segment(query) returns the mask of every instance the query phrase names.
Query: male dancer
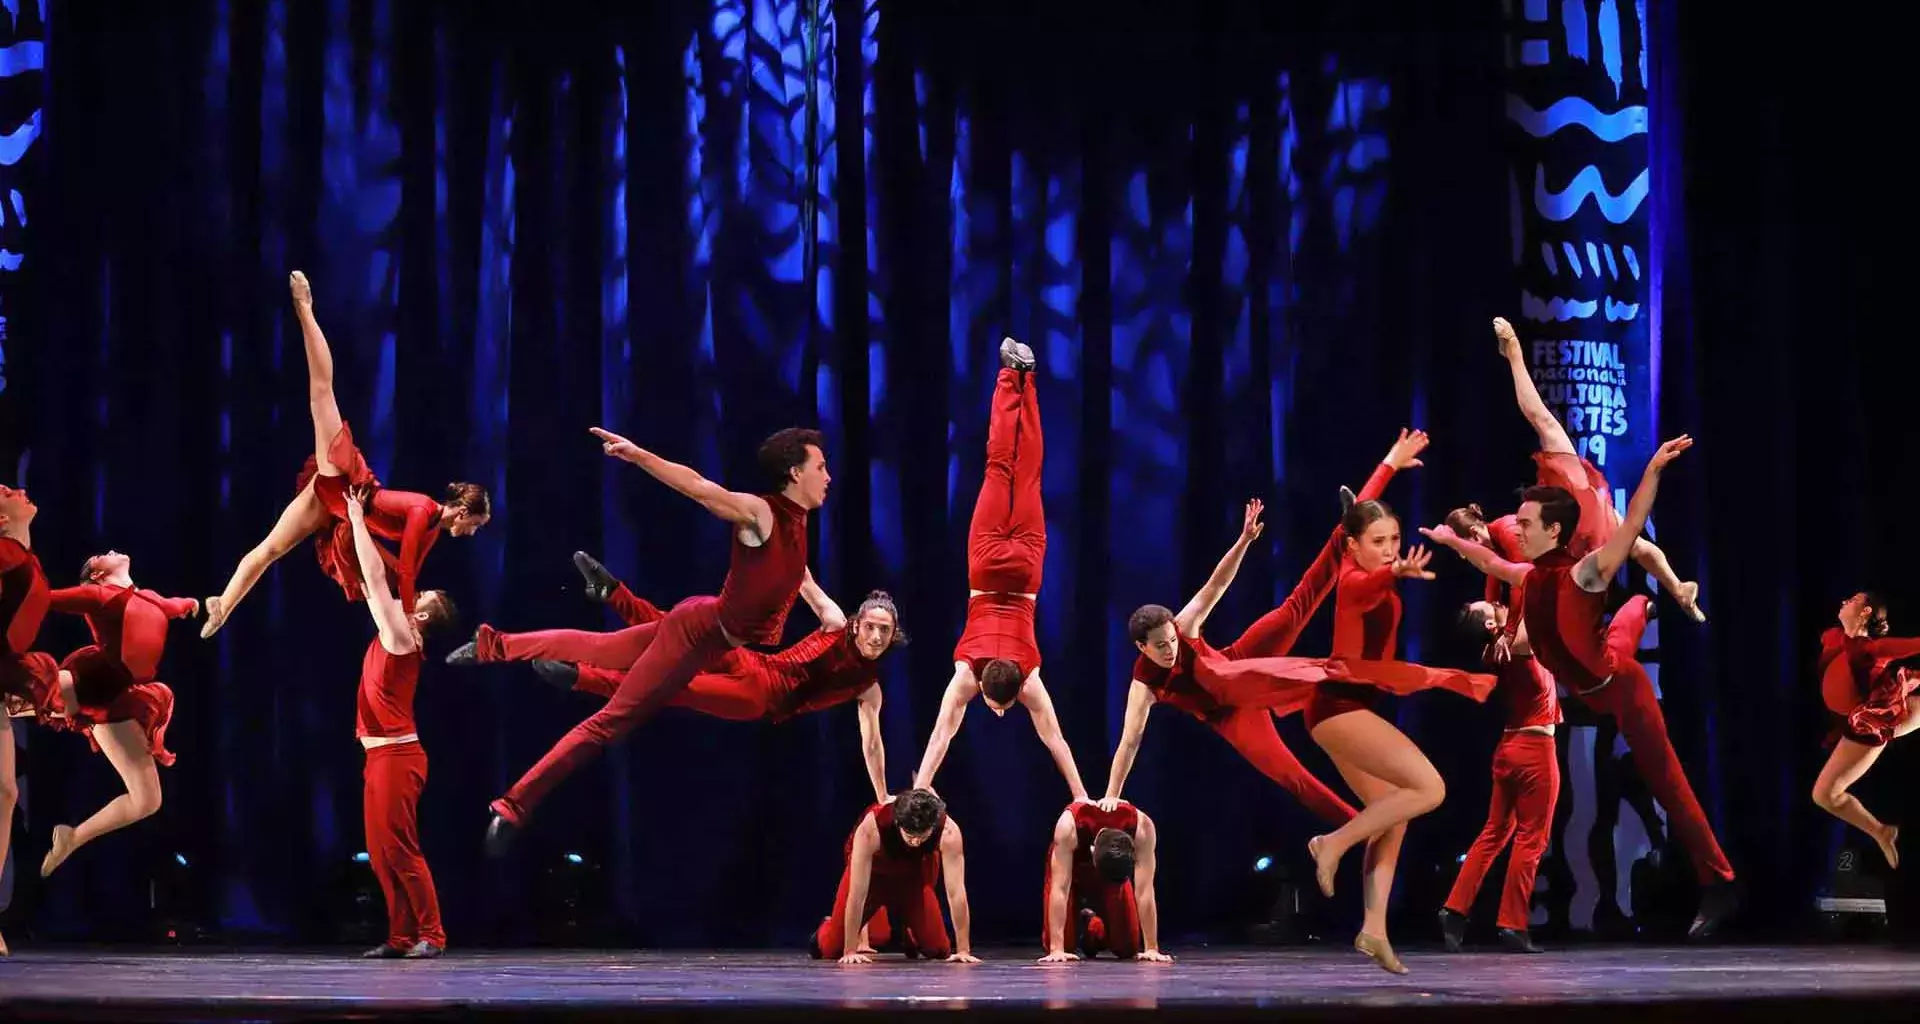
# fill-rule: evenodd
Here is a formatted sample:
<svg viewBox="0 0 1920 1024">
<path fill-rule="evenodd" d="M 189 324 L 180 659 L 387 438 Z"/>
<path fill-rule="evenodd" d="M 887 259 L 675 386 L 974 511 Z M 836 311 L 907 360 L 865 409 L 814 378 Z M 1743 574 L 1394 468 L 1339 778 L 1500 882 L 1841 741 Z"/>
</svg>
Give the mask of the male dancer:
<svg viewBox="0 0 1920 1024">
<path fill-rule="evenodd" d="M 1519 408 L 1537 434 L 1540 450 L 1535 455 L 1538 485 L 1562 487 L 1578 502 L 1581 514 L 1578 529 L 1564 542 L 1569 554 L 1577 560 L 1606 541 L 1622 524 L 1613 503 L 1611 487 L 1599 469 L 1578 454 L 1563 426 L 1542 400 L 1530 376 L 1517 334 L 1505 318 L 1496 318 L 1493 322 L 1501 357 L 1509 364 Z M 1478 505 L 1474 504 L 1450 513 L 1447 522 L 1457 533 L 1494 548 L 1501 557 L 1512 562 L 1523 560 L 1513 514 L 1487 524 Z M 1663 550 L 1644 538 L 1635 538 L 1629 555 L 1699 623 L 1707 620 L 1698 603 L 1698 583 L 1680 581 Z M 1486 601 L 1503 602 L 1501 581 L 1488 577 Z"/>
<path fill-rule="evenodd" d="M 836 956 L 841 964 L 869 964 L 873 956 L 859 950 L 863 928 L 876 947 L 898 937 L 910 956 L 921 955 L 957 963 L 980 963 L 970 950 L 970 913 L 965 884 L 964 846 L 959 826 L 947 815 L 944 802 L 931 791 L 914 788 L 892 801 L 870 807 L 846 842 L 846 862 L 832 912 L 815 932 L 808 951 L 815 960 Z M 955 937 L 950 944 L 933 883 L 943 878 Z"/>
<path fill-rule="evenodd" d="M 1531 954 L 1543 952 L 1529 938 L 1529 915 L 1538 865 L 1548 846 L 1559 786 L 1555 728 L 1561 719 L 1554 680 L 1535 661 L 1523 625 L 1513 642 L 1508 660 L 1488 660 L 1498 679 L 1496 693 L 1505 715 L 1505 731 L 1493 757 L 1493 794 L 1486 824 L 1469 849 L 1449 896 L 1438 916 L 1448 952 L 1461 952 L 1469 912 L 1487 871 L 1511 838 L 1513 844 L 1497 919 L 1499 941 L 1511 952 Z M 1489 635 L 1475 616 L 1463 619 L 1479 640 Z M 1495 609 L 1497 625 L 1504 628 L 1508 611 L 1504 605 Z"/>
<path fill-rule="evenodd" d="M 35 714 L 65 677 L 50 655 L 30 650 L 47 610 L 49 588 L 37 556 L 32 552 L 30 527 L 38 511 L 25 490 L 0 484 L 0 694 L 9 715 Z M 0 737 L 0 865 L 4 865 L 9 851 L 13 815 L 18 796 L 13 736 L 10 729 Z M 9 954 L 4 938 L 0 935 L 0 958 Z"/>
<path fill-rule="evenodd" d="M 658 621 L 611 633 L 555 631 L 555 645 L 546 656 L 627 672 L 607 705 L 569 732 L 501 798 L 493 802 L 487 841 L 489 855 L 503 855 L 515 832 L 555 785 L 678 695 L 699 671 L 745 643 L 777 643 L 792 604 L 807 576 L 807 522 L 810 511 L 824 502 L 831 477 L 826 468 L 823 436 L 815 430 L 788 428 L 771 435 L 759 450 L 759 464 L 776 488 L 765 496 L 728 491 L 687 466 L 668 461 L 607 430 L 592 428 L 607 455 L 631 462 L 731 525 L 730 568 L 719 596 L 687 598 Z"/>
<path fill-rule="evenodd" d="M 1044 963 L 1076 961 L 1081 957 L 1067 945 L 1069 922 L 1080 920 L 1080 946 L 1091 959 L 1104 947 L 1120 958 L 1162 963 L 1173 961 L 1159 950 L 1155 889 L 1157 830 L 1152 818 L 1123 801 L 1111 809 L 1078 802 L 1064 810 L 1053 831 L 1047 867 L 1043 924 Z"/>
<path fill-rule="evenodd" d="M 877 801 L 888 800 L 880 716 L 882 697 L 877 662 L 888 650 L 907 644 L 891 594 L 872 590 L 857 610 L 851 629 L 845 613 L 812 579 L 809 571 L 799 593 L 819 617 L 822 628 L 776 654 L 734 648 L 698 674 L 668 705 L 728 720 L 784 722 L 798 715 L 857 700 L 863 754 Z M 546 646 L 541 633 L 504 634 L 483 626 L 477 640 L 448 655 L 448 664 L 465 665 L 506 660 L 532 660 L 532 668 L 544 680 L 560 688 L 612 698 L 623 676 L 619 671 L 534 656 Z M 667 613 L 631 592 L 585 552 L 576 552 L 573 560 L 586 579 L 588 595 L 606 603 L 631 626 L 662 620 Z"/>
<path fill-rule="evenodd" d="M 47 877 L 73 853 L 92 840 L 156 814 L 163 801 L 157 765 L 171 766 L 176 758 L 165 746 L 165 733 L 173 712 L 174 694 L 155 674 L 164 651 L 169 620 L 196 616 L 201 604 L 192 598 L 170 598 L 136 586 L 131 575 L 131 558 L 112 550 L 85 560 L 79 586 L 52 591 L 49 604 L 54 611 L 85 616 L 95 644 L 75 652 L 66 662 L 77 677 L 88 674 L 101 676 L 107 684 L 91 695 L 77 678 L 75 690 L 82 706 L 68 708 L 69 725 L 86 733 L 94 749 L 106 755 L 127 790 L 78 826 L 59 825 L 54 828 L 51 847 L 42 862 L 41 875 Z"/>
<path fill-rule="evenodd" d="M 1151 709 L 1162 701 L 1205 722 L 1261 772 L 1289 791 L 1318 817 L 1337 826 L 1355 817 L 1354 809 L 1305 769 L 1279 737 L 1268 707 L 1228 707 L 1196 679 L 1196 663 L 1287 656 L 1304 627 L 1334 588 L 1345 533 L 1337 527 L 1283 604 L 1263 616 L 1226 648 L 1215 650 L 1200 635 L 1205 622 L 1234 579 L 1251 543 L 1261 535 L 1263 503 L 1256 499 L 1248 503 L 1242 533 L 1203 586 L 1176 615 L 1161 605 L 1145 605 L 1129 616 L 1129 634 L 1140 654 L 1134 665 L 1122 733 L 1113 758 L 1103 808 L 1116 807 L 1136 757 Z M 1377 499 L 1397 471 L 1422 465 L 1419 456 L 1430 441 L 1424 432 L 1403 430 L 1363 487 L 1358 500 Z"/>
<path fill-rule="evenodd" d="M 1008 337 L 999 346 L 1001 364 L 990 408 L 985 474 L 969 529 L 969 598 L 966 626 L 953 654 L 955 667 L 913 785 L 929 788 L 974 696 L 979 694 L 995 716 L 1002 716 L 1016 703 L 1023 704 L 1075 800 L 1085 801 L 1088 796 L 1039 671 L 1041 661 L 1035 634 L 1035 610 L 1043 573 L 1047 536 L 1042 496 L 1043 436 L 1032 349 Z"/>
<path fill-rule="evenodd" d="M 1573 696 L 1598 713 L 1615 716 L 1646 784 L 1669 815 L 1674 833 L 1687 848 L 1704 895 L 1688 935 L 1698 940 L 1711 936 L 1738 907 L 1734 875 L 1675 754 L 1650 679 L 1635 657 L 1648 606 L 1644 595 L 1630 600 L 1615 616 L 1612 625 L 1603 627 L 1608 583 L 1626 559 L 1653 506 L 1663 468 L 1693 444 L 1685 435 L 1663 444 L 1650 461 L 1630 503 L 1626 519 L 1601 546 L 1576 560 L 1565 547 L 1576 533 L 1582 513 L 1579 502 L 1563 488 L 1535 486 L 1524 491 L 1515 522 L 1526 563 L 1511 563 L 1443 526 L 1420 531 L 1434 541 L 1449 547 L 1482 571 L 1520 588 L 1522 617 L 1510 617 L 1496 644 L 1496 656 L 1508 651 L 1523 620 L 1536 658 Z"/>
<path fill-rule="evenodd" d="M 446 944 L 435 887 L 418 838 L 417 803 L 427 779 L 428 762 L 414 723 L 413 701 L 423 659 L 423 633 L 450 623 L 455 611 L 443 592 L 428 591 L 419 595 L 418 609 L 410 614 L 388 591 L 383 558 L 367 527 L 365 506 L 371 490 L 362 484 L 346 494 L 346 511 L 365 583 L 364 596 L 378 633 L 364 655 L 359 689 L 356 733 L 366 753 L 363 803 L 369 860 L 388 905 L 389 936 L 386 942 L 362 954 L 365 959 L 428 959 L 440 956 Z"/>
</svg>

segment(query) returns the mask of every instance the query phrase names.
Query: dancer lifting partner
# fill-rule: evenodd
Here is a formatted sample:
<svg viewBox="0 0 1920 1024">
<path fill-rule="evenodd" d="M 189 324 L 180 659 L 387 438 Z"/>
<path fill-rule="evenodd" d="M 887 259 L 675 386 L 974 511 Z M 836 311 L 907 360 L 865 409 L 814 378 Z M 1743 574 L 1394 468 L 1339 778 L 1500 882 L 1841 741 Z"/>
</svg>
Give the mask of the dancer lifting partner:
<svg viewBox="0 0 1920 1024">
<path fill-rule="evenodd" d="M 350 529 L 345 518 L 345 493 L 350 487 L 368 486 L 372 495 L 366 504 L 367 525 L 374 535 L 400 545 L 398 557 L 379 547 L 383 563 L 397 579 L 402 606 L 411 613 L 415 608 L 418 574 L 428 553 L 442 532 L 461 538 L 477 532 L 490 519 L 490 498 L 485 488 L 473 483 L 451 483 L 442 502 L 422 494 L 385 488 L 366 463 L 338 409 L 333 387 L 333 364 L 330 348 L 314 316 L 312 291 L 305 275 L 296 269 L 288 278 L 308 365 L 309 404 L 316 448 L 296 480 L 296 494 L 265 539 L 244 555 L 222 593 L 206 600 L 207 620 L 200 633 L 204 639 L 216 634 L 268 567 L 291 551 L 298 542 L 315 535 L 316 556 L 323 572 L 340 586 L 348 601 L 361 601 L 363 586 Z"/>
<path fill-rule="evenodd" d="M 1693 444 L 1684 435 L 1662 445 L 1649 462 L 1622 523 L 1601 546 L 1576 559 L 1566 546 L 1578 533 L 1583 511 L 1578 499 L 1560 486 L 1535 486 L 1524 491 L 1515 524 L 1526 563 L 1509 562 L 1482 545 L 1462 539 L 1445 525 L 1420 531 L 1435 542 L 1451 548 L 1482 571 L 1519 588 L 1521 616 L 1509 618 L 1496 641 L 1496 655 L 1511 644 L 1523 620 L 1535 657 L 1571 695 L 1599 714 L 1614 715 L 1643 779 L 1667 814 L 1674 834 L 1685 845 L 1704 893 L 1688 935 L 1698 940 L 1711 936 L 1738 907 L 1735 877 L 1676 756 L 1650 678 L 1635 657 L 1648 610 L 1645 596 L 1634 597 L 1603 627 L 1608 583 L 1626 559 L 1653 506 L 1663 468 Z"/>
<path fill-rule="evenodd" d="M 1565 548 L 1577 560 L 1606 542 L 1622 526 L 1605 474 L 1577 453 L 1564 427 L 1543 402 L 1530 376 L 1520 342 L 1508 321 L 1497 317 L 1493 322 L 1502 357 L 1509 365 L 1520 410 L 1537 433 L 1540 449 L 1535 455 L 1538 486 L 1560 487 L 1573 497 L 1580 507 L 1579 531 L 1567 539 Z M 1478 505 L 1468 505 L 1451 513 L 1446 522 L 1458 534 L 1493 548 L 1503 559 L 1514 562 L 1525 561 L 1513 514 L 1488 523 Z M 1630 556 L 1699 623 L 1707 620 L 1698 603 L 1698 583 L 1680 581 L 1663 550 L 1646 538 L 1635 537 Z M 1502 581 L 1489 576 L 1486 601 L 1501 601 Z"/>
<path fill-rule="evenodd" d="M 37 556 L 32 552 L 31 527 L 38 510 L 24 489 L 0 484 L 0 700 L 4 700 L 8 717 L 38 714 L 50 705 L 57 687 L 71 683 L 48 654 L 31 650 L 49 605 L 49 588 Z M 9 850 L 13 816 L 18 796 L 14 741 L 10 726 L 0 738 L 0 865 L 4 865 Z M 0 958 L 9 955 L 4 936 L 0 936 Z"/>
<path fill-rule="evenodd" d="M 990 406 L 985 473 L 970 525 L 968 558 L 969 594 L 966 626 L 953 654 L 955 668 L 913 784 L 929 789 L 975 694 L 999 717 L 1018 704 L 1026 706 L 1038 735 L 1077 801 L 1088 796 L 1041 676 L 1035 628 L 1036 603 L 1043 577 L 1047 532 L 1042 498 L 1043 436 L 1031 348 L 1007 337 L 999 348 L 1001 365 Z"/>
<path fill-rule="evenodd" d="M 1920 656 L 1920 638 L 1888 638 L 1887 606 L 1877 595 L 1862 591 L 1845 600 L 1838 610 L 1838 625 L 1822 634 L 1819 660 L 1823 701 L 1836 721 L 1830 753 L 1811 794 L 1816 805 L 1868 835 L 1879 847 L 1890 867 L 1898 869 L 1900 861 L 1897 845 L 1899 826 L 1881 823 L 1849 789 L 1876 763 L 1889 740 L 1911 733 L 1920 722 L 1920 703 L 1910 699 L 1920 677 L 1904 660 Z"/>
<path fill-rule="evenodd" d="M 58 825 L 53 830 L 51 847 L 42 862 L 41 876 L 49 876 L 74 852 L 91 841 L 157 813 L 163 800 L 157 766 L 171 766 L 176 758 L 165 746 L 165 733 L 174 711 L 174 693 L 155 677 L 164 651 L 169 620 L 198 615 L 199 601 L 189 598 L 169 598 L 135 585 L 129 555 L 110 550 L 85 560 L 79 585 L 50 593 L 51 610 L 84 616 L 95 642 L 71 654 L 62 665 L 72 673 L 78 706 L 66 708 L 67 726 L 86 733 L 94 749 L 104 754 L 121 779 L 126 790 L 78 826 Z"/>
<path fill-rule="evenodd" d="M 1077 947 L 1090 959 L 1104 948 L 1120 959 L 1164 963 L 1174 960 L 1159 950 L 1157 902 L 1155 892 L 1157 829 L 1151 817 L 1122 801 L 1110 808 L 1083 803 L 1072 804 L 1062 813 L 1053 832 L 1046 869 L 1042 963 L 1077 961 L 1082 957 L 1068 946 L 1068 928 L 1077 924 Z"/>
<path fill-rule="evenodd" d="M 1285 656 L 1334 587 L 1343 552 L 1344 531 L 1338 525 L 1282 605 L 1262 616 L 1228 646 L 1216 650 L 1201 636 L 1204 624 L 1235 578 L 1250 544 L 1261 536 L 1263 503 L 1256 499 L 1247 504 L 1242 532 L 1208 580 L 1177 615 L 1162 605 L 1143 605 L 1128 618 L 1129 635 L 1140 653 L 1134 665 L 1122 733 L 1114 754 L 1102 808 L 1116 807 L 1139 750 L 1149 714 L 1161 702 L 1194 716 L 1222 737 L 1256 769 L 1285 788 L 1319 818 L 1337 826 L 1352 819 L 1356 811 L 1304 767 L 1279 737 L 1268 705 L 1230 707 L 1220 702 L 1216 669 L 1224 662 Z M 1403 430 L 1360 491 L 1361 500 L 1377 499 L 1397 471 L 1420 466 L 1419 456 L 1429 443 L 1425 432 Z M 1215 687 L 1204 685 L 1203 677 L 1213 679 Z"/>
<path fill-rule="evenodd" d="M 888 800 L 880 715 L 882 700 L 877 661 L 891 649 L 909 643 L 891 594 L 878 590 L 868 593 L 850 624 L 843 610 L 813 581 L 809 571 L 799 592 L 821 621 L 821 629 L 774 655 L 737 647 L 700 672 L 667 705 L 729 720 L 784 722 L 796 716 L 857 700 L 862 751 L 877 802 Z M 552 685 L 610 699 L 624 676 L 622 671 L 539 657 L 548 648 L 549 633 L 505 634 L 483 626 L 476 640 L 449 655 L 448 664 L 463 665 L 501 661 L 531 660 L 534 671 Z M 666 612 L 634 594 L 584 551 L 574 553 L 575 564 L 585 578 L 588 595 L 606 603 L 632 627 L 664 619 Z"/>
<path fill-rule="evenodd" d="M 422 664 L 424 635 L 452 624 L 456 610 L 440 590 L 421 593 L 417 609 L 409 612 L 388 592 L 383 559 L 365 521 L 372 488 L 362 483 L 343 496 L 347 518 L 366 585 L 363 595 L 378 632 L 364 654 L 357 700 L 356 733 L 366 754 L 363 801 L 368 856 L 388 906 L 389 936 L 386 942 L 362 954 L 365 959 L 428 959 L 440 956 L 446 945 L 434 883 L 419 840 L 417 805 L 427 779 L 428 760 L 415 728 L 413 704 Z"/>
<path fill-rule="evenodd" d="M 1489 645 L 1488 662 L 1498 678 L 1495 695 L 1505 717 L 1505 728 L 1493 759 L 1491 800 L 1487 821 L 1465 856 L 1454 885 L 1438 917 L 1448 952 L 1461 952 L 1469 915 L 1487 871 L 1511 839 L 1512 847 L 1496 921 L 1500 943 L 1511 952 L 1530 954 L 1544 952 L 1530 941 L 1529 920 L 1538 863 L 1548 848 L 1560 781 L 1554 731 L 1561 718 L 1555 682 L 1535 661 L 1522 625 L 1505 660 L 1494 659 Z M 1488 641 L 1489 633 L 1477 616 L 1463 619 L 1477 641 Z M 1503 604 L 1494 608 L 1496 627 L 1505 627 L 1508 610 Z"/>
<path fill-rule="evenodd" d="M 772 435 L 759 447 L 758 462 L 773 488 L 771 494 L 755 495 L 729 491 L 685 465 L 671 462 L 607 430 L 592 428 L 607 455 L 633 463 L 730 525 L 730 567 L 719 596 L 686 598 L 659 620 L 613 632 L 550 631 L 546 649 L 535 657 L 577 662 L 626 672 L 606 705 L 573 729 L 493 804 L 486 845 L 491 856 L 503 855 L 514 834 L 554 786 L 680 694 L 698 673 L 745 643 L 777 643 L 792 605 L 808 575 L 807 516 L 824 503 L 831 478 L 826 467 L 823 436 L 816 430 L 789 427 Z"/>
<path fill-rule="evenodd" d="M 927 789 L 914 789 L 868 809 L 846 843 L 846 862 L 831 912 L 812 936 L 808 950 L 814 959 L 837 958 L 840 964 L 869 964 L 873 957 L 859 947 L 863 928 L 875 947 L 897 942 L 910 958 L 921 955 L 957 963 L 980 963 L 970 949 L 970 913 L 965 883 L 964 846 L 959 826 L 948 816 L 943 800 Z M 954 937 L 950 942 L 934 883 L 944 880 Z"/>
</svg>

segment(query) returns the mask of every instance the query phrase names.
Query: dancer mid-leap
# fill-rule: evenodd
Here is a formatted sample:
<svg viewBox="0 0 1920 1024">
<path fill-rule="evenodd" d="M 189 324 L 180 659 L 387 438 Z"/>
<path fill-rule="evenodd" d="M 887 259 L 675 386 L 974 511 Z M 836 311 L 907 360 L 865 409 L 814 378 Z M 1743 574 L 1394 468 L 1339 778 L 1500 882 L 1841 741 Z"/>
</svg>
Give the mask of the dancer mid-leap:
<svg viewBox="0 0 1920 1024">
<path fill-rule="evenodd" d="M 1818 806 L 1867 834 L 1879 847 L 1890 867 L 1899 868 L 1898 844 L 1899 826 L 1880 822 L 1849 789 L 1876 763 L 1889 740 L 1906 735 L 1920 725 L 1920 703 L 1910 698 L 1920 678 L 1906 663 L 1920 654 L 1920 638 L 1888 637 L 1887 608 L 1879 596 L 1863 591 L 1847 599 L 1838 610 L 1838 624 L 1821 635 L 1820 669 L 1823 701 L 1836 720 L 1832 751 L 1813 788 L 1813 800 Z"/>
</svg>

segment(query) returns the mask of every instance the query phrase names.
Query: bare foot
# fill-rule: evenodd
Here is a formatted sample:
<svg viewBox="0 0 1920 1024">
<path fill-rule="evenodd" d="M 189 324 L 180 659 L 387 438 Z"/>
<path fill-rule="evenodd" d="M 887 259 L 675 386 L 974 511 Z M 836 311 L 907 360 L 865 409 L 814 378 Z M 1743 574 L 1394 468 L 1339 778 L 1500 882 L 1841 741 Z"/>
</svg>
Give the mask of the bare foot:
<svg viewBox="0 0 1920 1024">
<path fill-rule="evenodd" d="M 1897 841 L 1900 830 L 1898 825 L 1888 825 L 1883 828 L 1882 832 L 1874 837 L 1890 868 L 1898 869 L 1900 862 L 1897 846 Z"/>
<path fill-rule="evenodd" d="M 210 638 L 222 628 L 227 617 L 227 611 L 220 597 L 214 596 L 206 599 L 204 605 L 206 612 L 207 620 L 201 629 L 199 634 L 202 639 Z"/>
<path fill-rule="evenodd" d="M 1387 939 L 1369 935 L 1363 932 L 1356 936 L 1354 947 L 1377 963 L 1383 969 L 1398 976 L 1409 973 L 1408 969 L 1398 958 Z"/>
<path fill-rule="evenodd" d="M 2 958 L 10 956 L 10 951 L 6 943 L 3 935 L 0 935 L 0 958 Z"/>
<path fill-rule="evenodd" d="M 1318 885 L 1324 896 L 1331 898 L 1334 894 L 1335 876 L 1339 862 L 1337 857 L 1331 858 L 1323 857 L 1321 850 L 1326 849 L 1325 836 L 1317 836 L 1310 839 L 1307 845 L 1309 854 L 1315 860 L 1315 875 Z"/>
<path fill-rule="evenodd" d="M 1503 359 L 1512 360 L 1519 358 L 1521 354 L 1520 343 L 1516 333 L 1510 323 L 1503 318 L 1496 317 L 1493 321 L 1493 327 L 1498 341 L 1499 353 Z"/>
<path fill-rule="evenodd" d="M 1704 611 L 1700 609 L 1697 602 L 1699 590 L 1698 582 L 1682 582 L 1674 595 L 1675 599 L 1689 616 L 1699 623 L 1705 623 L 1707 619 Z"/>
<path fill-rule="evenodd" d="M 296 270 L 290 274 L 289 285 L 293 300 L 298 305 L 311 306 L 313 301 L 310 283 L 302 271 Z"/>
<path fill-rule="evenodd" d="M 71 854 L 75 848 L 74 838 L 76 829 L 65 824 L 54 827 L 52 839 L 52 846 L 43 860 L 40 872 L 42 878 L 49 877 Z"/>
</svg>

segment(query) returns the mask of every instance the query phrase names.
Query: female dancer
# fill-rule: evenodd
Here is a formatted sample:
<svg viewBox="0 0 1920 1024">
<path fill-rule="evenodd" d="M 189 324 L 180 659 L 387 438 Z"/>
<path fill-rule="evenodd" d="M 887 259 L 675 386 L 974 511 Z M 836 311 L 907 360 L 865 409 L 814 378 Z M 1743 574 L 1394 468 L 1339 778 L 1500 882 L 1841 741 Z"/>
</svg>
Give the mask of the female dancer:
<svg viewBox="0 0 1920 1024">
<path fill-rule="evenodd" d="M 172 766 L 175 758 L 163 743 L 175 702 L 172 690 L 154 677 L 164 649 L 168 620 L 197 615 L 201 603 L 191 598 L 168 598 L 150 590 L 137 589 L 130 573 L 131 557 L 112 550 L 84 562 L 81 585 L 54 591 L 49 597 L 53 611 L 84 616 L 96 642 L 71 654 L 62 665 L 73 673 L 78 706 L 67 707 L 67 726 L 87 734 L 94 748 L 106 755 L 127 790 L 76 827 L 62 824 L 54 828 L 52 845 L 41 866 L 42 878 L 51 875 L 76 849 L 101 836 L 156 814 L 163 799 L 156 765 Z"/>
<path fill-rule="evenodd" d="M 1320 682 L 1304 715 L 1309 732 L 1365 806 L 1353 820 L 1307 843 L 1321 891 L 1331 898 L 1339 861 L 1353 846 L 1365 843 L 1363 900 L 1364 920 L 1354 946 L 1392 974 L 1408 973 L 1387 940 L 1387 904 L 1407 822 L 1440 806 L 1446 786 L 1434 767 L 1410 739 L 1371 709 L 1380 690 L 1364 683 Z M 1355 502 L 1343 520 L 1346 555 L 1337 587 L 1333 657 L 1382 661 L 1393 658 L 1402 606 L 1395 587 L 1400 578 L 1435 579 L 1427 567 L 1432 553 L 1419 546 L 1401 554 L 1401 526 L 1388 506 L 1376 500 Z"/>
<path fill-rule="evenodd" d="M 490 519 L 490 499 L 485 487 L 471 483 L 451 483 L 440 503 L 423 494 L 385 489 L 366 463 L 338 409 L 333 388 L 333 366 L 330 349 L 314 315 L 310 284 L 302 272 L 295 270 L 289 280 L 296 314 L 299 319 L 309 374 L 309 403 L 316 449 L 296 479 L 296 494 L 266 538 L 244 556 L 221 594 L 207 599 L 202 639 L 214 635 L 268 567 L 292 550 L 296 543 L 316 533 L 316 555 L 323 572 L 340 585 L 349 602 L 362 600 L 362 584 L 344 508 L 348 488 L 366 484 L 375 490 L 366 507 L 366 522 L 375 536 L 401 544 L 398 558 L 382 548 L 383 561 L 398 578 L 402 606 L 410 613 L 415 607 L 419 567 L 442 531 L 459 538 L 477 532 Z"/>
<path fill-rule="evenodd" d="M 52 701 L 52 690 L 68 681 L 49 655 L 31 650 L 48 606 L 48 586 L 38 558 L 31 549 L 30 526 L 38 511 L 25 490 L 0 484 L 0 695 L 8 717 L 36 714 Z M 11 722 L 0 740 L 0 865 L 4 865 L 9 849 L 13 814 L 18 796 Z M 0 958 L 9 954 L 4 937 L 0 937 Z"/>
<path fill-rule="evenodd" d="M 1599 469 L 1578 454 L 1563 426 L 1544 403 L 1531 379 L 1518 337 L 1508 321 L 1496 317 L 1493 322 L 1501 356 L 1509 365 L 1520 410 L 1538 435 L 1540 449 L 1535 455 L 1538 485 L 1562 487 L 1576 498 L 1581 512 L 1573 536 L 1565 546 L 1575 560 L 1604 544 L 1621 523 L 1608 482 Z M 1456 533 L 1494 549 L 1502 558 L 1514 562 L 1523 561 L 1512 514 L 1488 524 L 1478 504 L 1454 510 L 1446 520 Z M 1680 581 L 1663 550 L 1644 538 L 1636 538 L 1629 557 L 1649 574 L 1699 623 L 1707 620 L 1698 603 L 1698 583 Z M 1500 602 L 1501 581 L 1489 577 L 1487 601 Z"/>
<path fill-rule="evenodd" d="M 1920 654 L 1920 638 L 1889 638 L 1886 604 L 1876 595 L 1863 591 L 1847 599 L 1839 608 L 1837 626 L 1824 631 L 1820 656 L 1822 696 L 1829 711 L 1838 718 L 1832 751 L 1813 788 L 1813 803 L 1875 840 L 1890 867 L 1899 868 L 1898 826 L 1881 823 L 1849 790 L 1876 762 L 1889 739 L 1903 736 L 1920 726 L 1920 703 L 1909 699 L 1920 677 L 1899 661 Z"/>
</svg>

